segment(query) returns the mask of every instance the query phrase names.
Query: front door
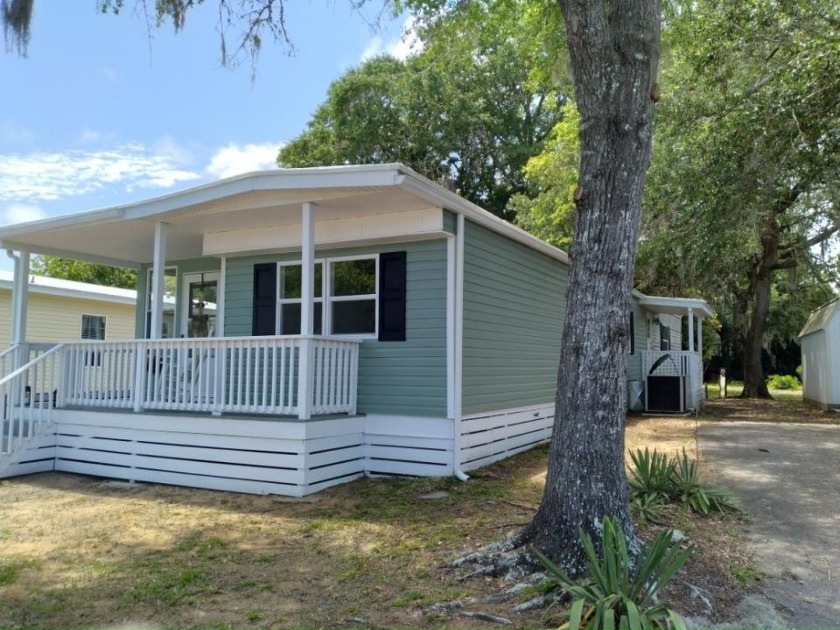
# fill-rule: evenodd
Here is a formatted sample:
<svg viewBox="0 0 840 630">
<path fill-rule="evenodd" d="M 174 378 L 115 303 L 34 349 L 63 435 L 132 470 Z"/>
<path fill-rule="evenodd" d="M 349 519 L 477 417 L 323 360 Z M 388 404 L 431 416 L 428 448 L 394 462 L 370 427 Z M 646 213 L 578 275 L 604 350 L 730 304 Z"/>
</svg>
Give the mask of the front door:
<svg viewBox="0 0 840 630">
<path fill-rule="evenodd" d="M 219 272 L 186 273 L 183 280 L 184 286 L 184 296 L 182 324 L 182 335 L 191 338 L 216 336 L 217 324 L 218 319 L 222 314 L 218 312 L 218 302 Z"/>
</svg>

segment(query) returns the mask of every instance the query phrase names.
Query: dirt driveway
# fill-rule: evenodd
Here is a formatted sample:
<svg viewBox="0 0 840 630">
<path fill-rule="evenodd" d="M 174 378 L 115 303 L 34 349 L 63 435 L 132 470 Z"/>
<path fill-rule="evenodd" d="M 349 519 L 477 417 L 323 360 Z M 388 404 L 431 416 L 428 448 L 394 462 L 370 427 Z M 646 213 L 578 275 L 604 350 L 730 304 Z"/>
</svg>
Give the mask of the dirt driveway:
<svg viewBox="0 0 840 630">
<path fill-rule="evenodd" d="M 765 593 L 781 607 L 794 628 L 840 627 L 840 534 L 840 426 L 743 422 L 704 423 L 699 432 L 702 456 L 719 474 L 720 480 L 738 495 L 745 510 L 751 515 L 750 534 L 752 550 L 762 572 L 766 575 Z"/>
</svg>

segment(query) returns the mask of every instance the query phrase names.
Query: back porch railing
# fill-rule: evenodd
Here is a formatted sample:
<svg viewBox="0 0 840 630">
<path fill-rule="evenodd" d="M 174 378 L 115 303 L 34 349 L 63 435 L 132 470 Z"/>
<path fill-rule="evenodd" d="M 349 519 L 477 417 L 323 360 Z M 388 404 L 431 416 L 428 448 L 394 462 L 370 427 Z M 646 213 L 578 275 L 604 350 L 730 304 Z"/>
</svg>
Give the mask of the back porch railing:
<svg viewBox="0 0 840 630">
<path fill-rule="evenodd" d="M 688 408 L 695 409 L 703 405 L 705 397 L 702 378 L 703 374 L 702 358 L 699 352 L 681 351 L 642 351 L 642 375 L 652 374 L 658 376 L 676 376 L 685 377 Z"/>
</svg>

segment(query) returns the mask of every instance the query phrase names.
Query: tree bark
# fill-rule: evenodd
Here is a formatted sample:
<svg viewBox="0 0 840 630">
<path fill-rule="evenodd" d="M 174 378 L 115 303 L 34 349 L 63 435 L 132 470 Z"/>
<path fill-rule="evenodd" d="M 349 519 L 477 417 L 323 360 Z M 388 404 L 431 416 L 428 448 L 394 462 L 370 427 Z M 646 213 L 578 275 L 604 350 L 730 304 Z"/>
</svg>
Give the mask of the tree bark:
<svg viewBox="0 0 840 630">
<path fill-rule="evenodd" d="M 793 186 L 785 191 L 766 217 L 762 219 L 760 237 L 761 249 L 754 266 L 750 273 L 747 298 L 752 300 L 752 308 L 749 314 L 749 322 L 744 340 L 742 359 L 744 370 L 744 387 L 740 397 L 772 399 L 767 386 L 762 363 L 763 339 L 771 303 L 773 274 L 777 270 L 796 266 L 796 259 L 791 252 L 780 252 L 781 235 L 784 229 L 779 223 L 779 219 L 795 204 L 801 193 L 799 186 Z"/>
<path fill-rule="evenodd" d="M 598 540 L 605 516 L 613 516 L 631 543 L 636 541 L 627 503 L 627 485 L 624 464 L 624 427 L 626 415 L 626 361 L 628 326 L 644 180 L 651 153 L 653 105 L 660 38 L 660 4 L 658 0 L 559 0 L 565 21 L 578 108 L 581 116 L 581 161 L 579 185 L 575 193 L 577 220 L 570 250 L 571 270 L 557 388 L 554 429 L 544 498 L 534 520 L 521 534 L 517 542 L 534 544 L 574 576 L 586 572 L 585 556 L 577 535 L 581 528 Z"/>
</svg>

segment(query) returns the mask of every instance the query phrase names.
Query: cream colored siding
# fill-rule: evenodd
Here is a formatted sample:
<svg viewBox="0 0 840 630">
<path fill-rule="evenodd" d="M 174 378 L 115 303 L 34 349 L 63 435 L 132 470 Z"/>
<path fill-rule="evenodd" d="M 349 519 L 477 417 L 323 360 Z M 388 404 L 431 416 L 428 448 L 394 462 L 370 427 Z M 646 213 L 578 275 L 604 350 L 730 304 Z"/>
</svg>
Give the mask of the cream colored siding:
<svg viewBox="0 0 840 630">
<path fill-rule="evenodd" d="M 44 294 L 31 291 L 28 296 L 26 340 L 36 342 L 73 341 L 81 339 L 82 314 L 106 317 L 106 339 L 133 339 L 134 333 L 135 305 L 96 300 L 74 298 Z M 0 346 L 5 347 L 9 346 L 11 330 L 11 291 L 0 289 Z"/>
</svg>

